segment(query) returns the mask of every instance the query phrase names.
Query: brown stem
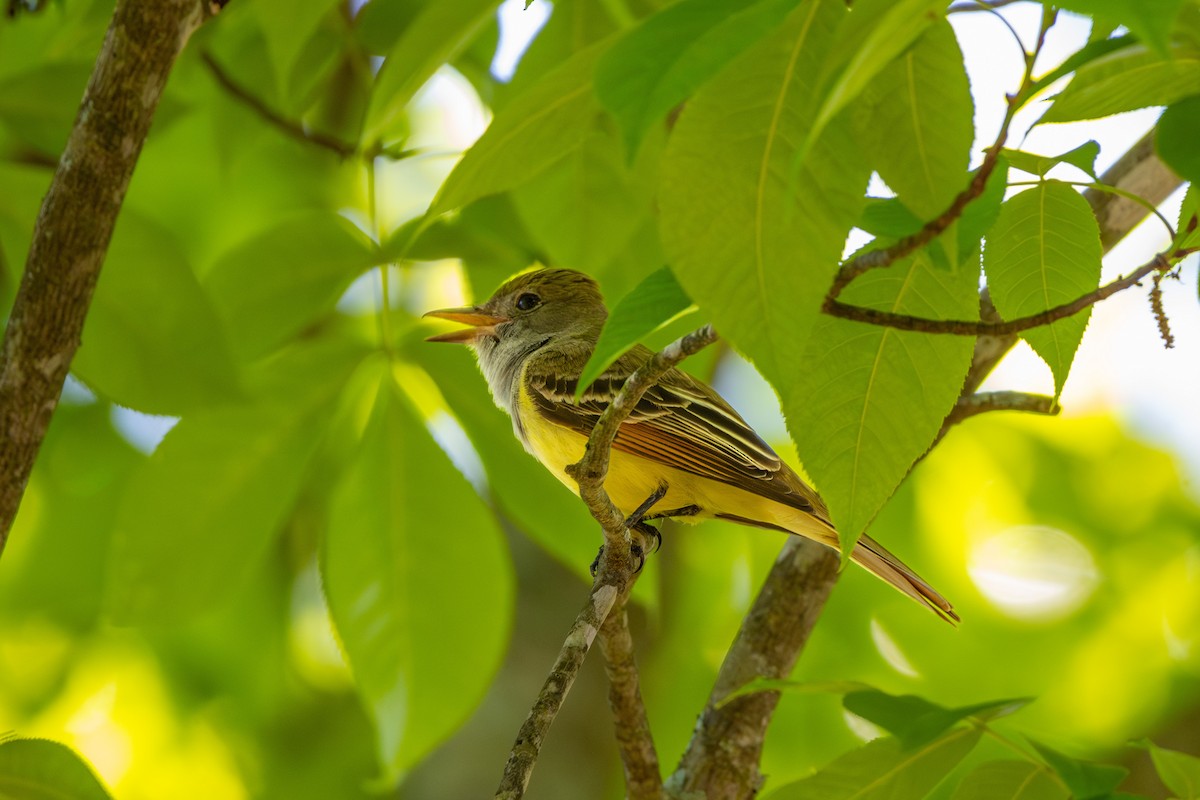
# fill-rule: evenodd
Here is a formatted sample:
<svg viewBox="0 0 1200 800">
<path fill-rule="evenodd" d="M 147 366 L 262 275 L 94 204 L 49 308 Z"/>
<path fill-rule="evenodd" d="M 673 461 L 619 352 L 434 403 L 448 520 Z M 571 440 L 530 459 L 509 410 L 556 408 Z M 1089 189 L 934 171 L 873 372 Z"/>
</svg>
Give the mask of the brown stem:
<svg viewBox="0 0 1200 800">
<path fill-rule="evenodd" d="M 521 727 L 505 767 L 499 787 L 495 795 L 496 800 L 516 800 L 523 796 L 540 752 L 543 741 L 578 673 L 597 633 L 618 597 L 617 587 L 597 582 L 571 628 L 538 697 Z"/>
<path fill-rule="evenodd" d="M 634 647 L 626 609 L 622 607 L 611 611 L 600 632 L 600 645 L 605 658 L 605 669 L 609 684 L 609 703 L 613 714 L 616 736 L 624 771 L 629 800 L 660 800 L 663 796 L 662 778 L 657 754 L 639 687 L 639 678 L 634 656 Z"/>
<path fill-rule="evenodd" d="M 1049 324 L 1073 315 L 1112 295 L 1138 284 L 1143 279 L 1156 271 L 1161 273 L 1171 269 L 1172 263 L 1165 254 L 1160 254 L 1127 276 L 1119 278 L 1071 301 L 1035 314 L 1006 321 L 941 320 L 912 316 L 846 304 L 828 297 L 823 310 L 830 315 L 849 320 L 901 330 L 935 334 L 970 336 L 988 335 L 1002 337 Z M 1173 253 L 1172 258 L 1181 255 Z"/>
<path fill-rule="evenodd" d="M 82 329 L 123 199 L 158 103 L 177 56 L 195 29 L 220 6 L 203 0 L 121 0 L 117 4 L 63 155 L 39 212 L 22 280 L 0 349 L 0 550 L 2 552 L 71 362 L 81 340 Z"/>
</svg>

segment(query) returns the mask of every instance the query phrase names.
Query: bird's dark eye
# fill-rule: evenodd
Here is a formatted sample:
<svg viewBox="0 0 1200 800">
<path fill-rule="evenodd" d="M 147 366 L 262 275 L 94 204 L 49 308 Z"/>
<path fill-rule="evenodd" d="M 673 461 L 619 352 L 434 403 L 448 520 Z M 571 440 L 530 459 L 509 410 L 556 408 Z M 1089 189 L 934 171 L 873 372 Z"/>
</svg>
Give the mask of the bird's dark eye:
<svg viewBox="0 0 1200 800">
<path fill-rule="evenodd" d="M 536 294 L 530 293 L 523 293 L 517 299 L 516 304 L 516 308 L 521 311 L 530 311 L 540 304 L 540 299 Z"/>
</svg>

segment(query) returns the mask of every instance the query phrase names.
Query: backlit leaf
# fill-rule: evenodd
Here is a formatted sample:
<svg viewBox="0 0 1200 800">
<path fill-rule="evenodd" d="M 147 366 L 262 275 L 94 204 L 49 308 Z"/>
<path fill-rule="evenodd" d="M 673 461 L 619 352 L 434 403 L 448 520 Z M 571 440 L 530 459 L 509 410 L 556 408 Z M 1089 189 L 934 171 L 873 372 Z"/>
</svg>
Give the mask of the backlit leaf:
<svg viewBox="0 0 1200 800">
<path fill-rule="evenodd" d="M 465 48 L 491 17 L 500 0 L 455 0 L 455 2 L 434 2 L 426 4 L 419 14 L 404 29 L 379 71 L 366 115 L 363 131 L 363 141 L 368 144 L 386 137 L 389 129 L 400 116 L 413 96 L 441 65 L 452 59 Z"/>
<path fill-rule="evenodd" d="M 1028 316 L 1069 302 L 1097 288 L 1100 279 L 1101 249 L 1098 227 L 1093 213 L 1082 195 L 1066 184 L 1050 179 L 1011 198 L 1002 206 L 999 218 L 989 235 L 984 254 L 984 265 L 992 298 L 999 313 L 1005 320 Z M 1021 335 L 1050 367 L 1055 379 L 1056 395 L 1061 392 L 1090 314 L 1090 308 L 1046 326 L 1025 331 Z"/>
<path fill-rule="evenodd" d="M 953 800 L 1068 800 L 1069 791 L 1049 768 L 1035 762 L 1012 760 L 1001 760 L 981 763 L 965 777 L 954 794 Z"/>
<path fill-rule="evenodd" d="M 766 795 L 766 800 L 889 800 L 893 798 L 920 800 L 933 790 L 974 747 L 982 733 L 978 729 L 960 728 L 912 750 L 905 749 L 898 740 L 889 737 L 878 739 L 839 757 L 812 776 L 785 786 Z"/>
<path fill-rule="evenodd" d="M 1010 165 L 1025 172 L 1041 177 L 1045 176 L 1054 166 L 1065 163 L 1075 166 L 1091 177 L 1096 179 L 1095 163 L 1100 151 L 1100 146 L 1096 141 L 1091 140 L 1069 151 L 1053 156 L 1039 155 L 1018 150 L 1005 149 L 1004 153 Z"/>
<path fill-rule="evenodd" d="M 745 49 L 766 34 L 786 16 L 800 0 L 763 0 L 738 8 L 723 0 L 688 0 L 667 7 L 618 40 L 599 62 L 595 74 L 596 95 L 620 124 L 628 160 L 632 161 L 647 130 Z"/>
<path fill-rule="evenodd" d="M 914 695 L 897 696 L 876 690 L 870 689 L 848 693 L 843 700 L 845 709 L 875 724 L 897 737 L 906 748 L 913 748 L 931 741 L 966 718 L 979 716 L 986 717 L 1010 713 L 1029 703 L 1028 699 L 1008 699 L 954 708 L 947 708 Z"/>
<path fill-rule="evenodd" d="M 592 72 L 605 47 L 602 42 L 579 52 L 540 79 L 498 113 L 482 136 L 466 154 L 443 184 L 429 211 L 430 215 L 437 215 L 465 205 L 484 196 L 501 192 L 523 184 L 578 147 L 580 142 L 593 128 L 599 107 L 592 90 Z"/>
<path fill-rule="evenodd" d="M 1167 105 L 1197 92 L 1200 85 L 1200 54 L 1188 49 L 1180 49 L 1165 60 L 1140 45 L 1117 50 L 1081 67 L 1065 90 L 1055 97 L 1052 105 L 1042 117 L 1041 122 L 1064 122 L 1102 117 L 1151 106 Z"/>
<path fill-rule="evenodd" d="M 118 403 L 148 413 L 178 415 L 238 396 L 239 375 L 232 357 L 229 337 L 210 301 L 197 280 L 183 250 L 171 235 L 149 220 L 127 209 L 120 217 L 84 327 L 83 342 L 72 364 L 72 370 L 96 391 Z"/>
<path fill-rule="evenodd" d="M 692 302 L 680 286 L 670 269 L 664 268 L 651 274 L 613 307 L 590 359 L 582 370 L 577 391 L 578 396 L 623 353 L 650 333 L 666 324 L 692 306 Z"/>
<path fill-rule="evenodd" d="M 1035 749 L 1058 774 L 1070 789 L 1072 797 L 1076 800 L 1086 800 L 1106 795 L 1114 790 L 1129 772 L 1127 768 L 1119 766 L 1092 762 L 1075 759 L 1035 741 L 1029 740 Z"/>
<path fill-rule="evenodd" d="M 325 592 L 359 691 L 375 723 L 379 752 L 387 780 L 394 781 L 452 732 L 480 702 L 503 655 L 510 629 L 514 589 L 511 563 L 495 519 L 427 431 L 424 423 L 400 392 L 386 362 L 382 362 L 377 398 L 359 451 L 334 496 L 322 562 Z"/>
<path fill-rule="evenodd" d="M 373 244 L 363 233 L 341 216 L 325 212 L 295 217 L 264 229 L 218 258 L 215 265 L 205 277 L 205 286 L 227 323 L 238 353 L 244 358 L 261 355 L 315 321 L 320 314 L 330 311 L 341 293 L 362 272 L 380 260 Z"/>
<path fill-rule="evenodd" d="M 74 751 L 65 745 L 50 740 L 18 738 L 0 741 L 0 797 L 4 800 L 110 800 L 110 796 L 89 765 Z"/>
<path fill-rule="evenodd" d="M 225 600 L 261 557 L 298 493 L 308 462 L 320 443 L 328 423 L 329 411 L 345 377 L 362 355 L 354 347 L 326 345 L 283 358 L 266 372 L 276 386 L 253 402 L 190 415 L 174 427 L 130 482 L 117 518 L 107 606 L 120 623 L 173 623 L 211 608 Z"/>
<path fill-rule="evenodd" d="M 824 316 L 815 324 L 808 346 L 791 381 L 782 387 L 785 414 L 803 464 L 830 508 L 846 553 L 909 471 L 915 460 L 927 450 L 957 399 L 973 354 L 972 338 L 907 332 Z M 870 271 L 853 282 L 841 296 L 845 303 L 935 319 L 969 319 L 978 313 L 977 270 L 965 264 L 955 271 L 934 269 L 927 256 L 919 255 L 891 267 Z"/>
<path fill-rule="evenodd" d="M 1138 744 L 1148 750 L 1160 778 L 1165 786 L 1180 800 L 1197 800 L 1200 796 L 1200 760 L 1197 756 L 1160 747 L 1147 740 Z"/>
<path fill-rule="evenodd" d="M 855 106 L 859 139 L 869 153 L 880 176 L 918 217 L 929 220 L 940 214 L 966 185 L 969 156 L 974 134 L 973 104 L 957 40 L 948 22 L 942 20 L 930 26 L 912 46 L 878 73 Z"/>
<path fill-rule="evenodd" d="M 834 121 L 799 169 L 794 169 L 798 148 L 808 132 L 821 96 L 815 78 L 827 59 L 833 34 L 846 13 L 842 2 L 821 0 L 800 6 L 777 32 L 753 46 L 689 100 L 668 141 L 660 181 L 661 232 L 666 258 L 681 285 L 711 318 L 718 331 L 756 363 L 766 377 L 782 390 L 789 382 L 838 260 L 848 230 L 858 218 L 868 171 L 850 137 L 849 125 L 841 118 Z"/>
</svg>

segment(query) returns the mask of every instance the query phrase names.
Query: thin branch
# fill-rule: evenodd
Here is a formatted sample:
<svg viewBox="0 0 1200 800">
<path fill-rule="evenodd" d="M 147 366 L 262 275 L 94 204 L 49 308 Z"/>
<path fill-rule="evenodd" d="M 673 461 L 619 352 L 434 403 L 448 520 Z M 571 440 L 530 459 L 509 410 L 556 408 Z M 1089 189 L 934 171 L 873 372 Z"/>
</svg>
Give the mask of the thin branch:
<svg viewBox="0 0 1200 800">
<path fill-rule="evenodd" d="M 121 0 L 117 4 L 66 146 L 40 210 L 18 293 L 0 347 L 0 548 L 2 552 L 81 335 L 93 293 L 128 185 L 164 87 L 178 54 L 193 33 L 218 7 L 205 0 Z"/>
<path fill-rule="evenodd" d="M 627 380 L 592 430 L 583 459 L 566 470 L 579 482 L 580 495 L 604 531 L 605 545 L 599 561 L 591 594 L 567 638 L 551 672 L 520 731 L 504 770 L 495 800 L 516 800 L 524 795 L 544 739 L 580 669 L 595 636 L 613 610 L 621 611 L 635 580 L 638 565 L 631 550 L 631 528 L 636 520 L 627 520 L 615 506 L 603 486 L 609 464 L 611 446 L 620 427 L 648 389 L 679 362 L 715 341 L 718 336 L 709 324 L 677 340 L 643 364 Z M 646 792 L 632 797 L 659 797 L 662 791 L 657 762 L 636 683 L 630 686 L 628 674 L 619 675 L 620 703 L 613 704 L 619 738 L 628 734 L 631 747 L 620 748 L 625 762 L 626 774 L 637 774 L 639 791 Z M 622 622 L 616 622 L 609 629 L 617 668 L 637 674 L 632 665 L 632 640 L 620 642 Z"/>
<path fill-rule="evenodd" d="M 954 407 L 943 423 L 943 430 L 979 414 L 995 411 L 1015 411 L 1052 416 L 1059 414 L 1061 408 L 1051 396 L 1013 391 L 974 392 L 959 398 Z"/>
<path fill-rule="evenodd" d="M 935 334 L 970 336 L 1005 336 L 1045 325 L 1071 316 L 1118 292 L 1139 284 L 1142 279 L 1155 272 L 1164 273 L 1172 268 L 1172 263 L 1165 254 L 1157 254 L 1154 258 L 1127 276 L 1119 278 L 1074 300 L 1032 315 L 1004 321 L 941 320 L 912 316 L 847 304 L 827 298 L 824 311 L 830 315 L 849 320 L 901 330 Z M 1175 251 L 1169 258 L 1179 258 L 1191 251 Z"/>
<path fill-rule="evenodd" d="M 333 136 L 310 130 L 297 121 L 288 118 L 270 107 L 260 98 L 237 82 L 209 52 L 201 52 L 200 57 L 218 84 L 232 96 L 254 111 L 266 121 L 288 136 L 308 144 L 323 148 L 344 159 L 355 156 L 358 152 L 357 145 L 342 141 Z"/>
<path fill-rule="evenodd" d="M 626 608 L 619 608 L 611 611 L 600 632 L 600 645 L 605 658 L 605 669 L 609 684 L 609 702 L 613 715 L 617 741 L 623 766 L 629 800 L 658 800 L 664 795 L 660 766 L 639 687 L 639 679 L 634 656 L 634 649 Z"/>
<path fill-rule="evenodd" d="M 527 718 L 520 728 L 495 796 L 496 800 L 517 800 L 523 796 L 540 752 L 543 741 L 578 673 L 599 629 L 615 603 L 618 593 L 616 587 L 597 583 L 573 624 L 545 683 Z"/>
<path fill-rule="evenodd" d="M 947 10 L 947 14 L 978 12 L 988 12 L 1025 0 L 992 0 L 988 1 L 982 0 L 976 0 L 973 2 L 962 2 L 952 4 Z"/>
</svg>

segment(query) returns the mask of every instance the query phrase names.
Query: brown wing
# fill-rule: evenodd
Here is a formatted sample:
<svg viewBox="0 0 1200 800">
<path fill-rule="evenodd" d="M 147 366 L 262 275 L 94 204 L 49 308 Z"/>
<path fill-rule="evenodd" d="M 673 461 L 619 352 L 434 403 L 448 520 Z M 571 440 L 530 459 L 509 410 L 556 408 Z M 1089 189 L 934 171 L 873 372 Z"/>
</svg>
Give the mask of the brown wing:
<svg viewBox="0 0 1200 800">
<path fill-rule="evenodd" d="M 827 511 L 815 491 L 806 485 L 714 390 L 680 370 L 673 369 L 648 390 L 621 427 L 612 447 L 616 450 L 636 455 L 700 476 L 726 483 L 796 508 L 828 521 Z M 597 420 L 632 372 L 649 358 L 651 352 L 639 346 L 625 355 L 583 392 L 580 402 L 575 402 L 576 381 L 548 376 L 541 370 L 527 370 L 526 382 L 530 396 L 545 416 L 558 424 L 589 436 Z"/>
</svg>

